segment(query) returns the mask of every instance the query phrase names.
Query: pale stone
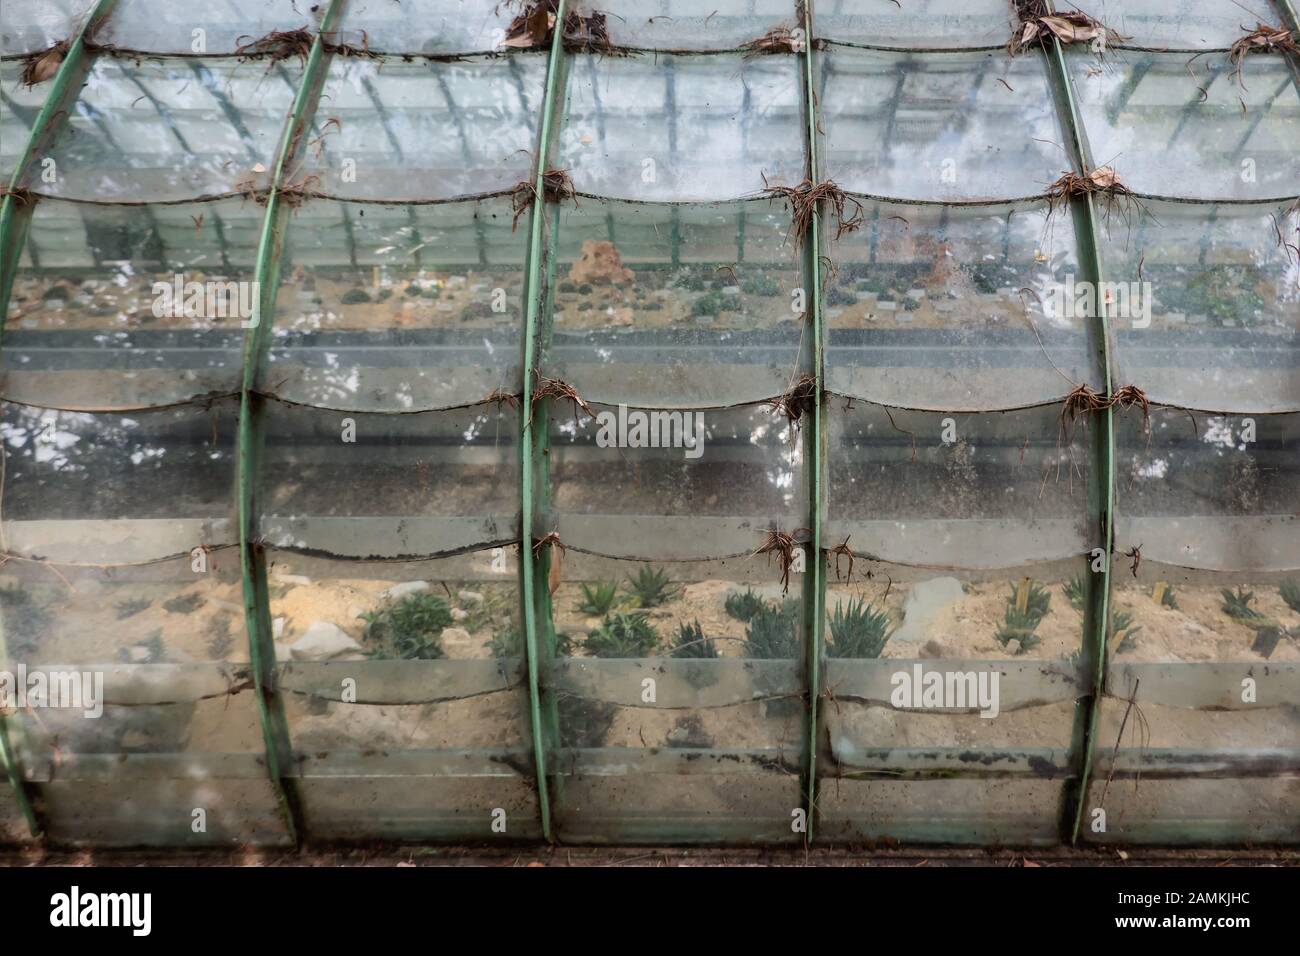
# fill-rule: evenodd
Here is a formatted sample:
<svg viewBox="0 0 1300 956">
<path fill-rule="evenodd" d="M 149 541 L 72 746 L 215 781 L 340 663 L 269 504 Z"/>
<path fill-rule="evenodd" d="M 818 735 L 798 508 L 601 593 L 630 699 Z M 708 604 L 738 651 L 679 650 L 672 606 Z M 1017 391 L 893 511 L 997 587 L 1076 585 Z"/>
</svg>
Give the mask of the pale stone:
<svg viewBox="0 0 1300 956">
<path fill-rule="evenodd" d="M 323 621 L 315 621 L 308 628 L 302 637 L 291 646 L 292 659 L 302 661 L 325 661 L 337 658 L 350 653 L 360 652 L 362 648 L 360 644 L 335 624 Z"/>
</svg>

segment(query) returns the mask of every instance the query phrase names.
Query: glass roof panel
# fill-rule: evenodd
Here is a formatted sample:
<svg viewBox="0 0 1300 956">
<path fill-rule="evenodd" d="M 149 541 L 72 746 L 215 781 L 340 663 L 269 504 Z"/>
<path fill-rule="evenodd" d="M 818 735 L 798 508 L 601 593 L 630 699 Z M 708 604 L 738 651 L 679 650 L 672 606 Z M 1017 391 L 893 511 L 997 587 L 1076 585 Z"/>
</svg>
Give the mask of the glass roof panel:
<svg viewBox="0 0 1300 956">
<path fill-rule="evenodd" d="M 514 0 L 404 0 L 399 4 L 389 0 L 353 0 L 344 6 L 340 26 L 343 42 L 358 45 L 364 42 L 371 50 L 388 53 L 442 55 L 496 51 L 501 49 L 510 23 L 519 12 Z"/>
<path fill-rule="evenodd" d="M 568 8 L 583 17 L 602 12 L 606 17 L 606 30 L 614 46 L 659 50 L 734 50 L 778 27 L 802 29 L 802 24 L 797 20 L 794 0 L 714 0 L 706 4 L 693 0 L 576 0 Z"/>
<path fill-rule="evenodd" d="M 3 21 L 0 25 L 0 56 L 22 54 L 46 49 L 57 42 L 69 39 L 95 5 L 95 0 L 5 0 Z"/>
<path fill-rule="evenodd" d="M 328 4 L 314 0 L 229 0 L 200 4 L 178 3 L 174 0 L 120 0 L 96 38 L 97 42 L 110 44 L 121 49 L 154 53 L 212 55 L 227 54 L 272 32 L 306 29 L 315 34 Z"/>
<path fill-rule="evenodd" d="M 1277 12 L 1267 0 L 1244 3 L 1225 2 L 1221 0 L 1098 0 L 1088 8 L 1091 14 L 1127 38 L 1125 42 L 1137 46 L 1172 49 L 1225 49 L 1260 22 L 1273 26 L 1279 23 Z"/>
<path fill-rule="evenodd" d="M 815 38 L 877 46 L 914 48 L 999 47 L 1006 43 L 1013 29 L 1013 18 L 1008 0 L 914 0 L 898 5 L 890 3 L 864 3 L 860 0 L 820 0 L 813 7 L 813 30 Z"/>
</svg>

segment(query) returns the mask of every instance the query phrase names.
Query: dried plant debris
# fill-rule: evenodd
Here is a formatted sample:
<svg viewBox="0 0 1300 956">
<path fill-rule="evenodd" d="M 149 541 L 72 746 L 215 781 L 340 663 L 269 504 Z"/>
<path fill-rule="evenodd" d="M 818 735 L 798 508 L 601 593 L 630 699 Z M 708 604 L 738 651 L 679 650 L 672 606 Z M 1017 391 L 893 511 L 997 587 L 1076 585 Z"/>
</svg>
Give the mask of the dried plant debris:
<svg viewBox="0 0 1300 956">
<path fill-rule="evenodd" d="M 1109 164 L 1097 167 L 1085 175 L 1067 171 L 1047 187 L 1046 194 L 1049 204 L 1049 214 L 1054 214 L 1057 210 L 1066 206 L 1071 198 L 1093 195 L 1101 196 L 1107 218 L 1113 210 L 1118 210 L 1127 223 L 1131 210 L 1143 207 L 1134 193 L 1126 186 L 1117 172 Z"/>
<path fill-rule="evenodd" d="M 494 389 L 482 400 L 482 404 L 496 404 L 498 412 L 502 411 L 505 406 L 509 406 L 514 409 L 520 408 L 520 402 L 518 396 L 499 387 Z"/>
<path fill-rule="evenodd" d="M 372 59 L 382 59 L 382 54 L 371 50 L 367 31 L 359 30 L 360 45 L 343 41 L 332 41 L 326 38 L 323 43 L 324 49 L 339 56 Z"/>
<path fill-rule="evenodd" d="M 1101 22 L 1078 10 L 1061 13 L 1052 12 L 1043 0 L 1016 0 L 1015 4 L 1019 25 L 1007 43 L 1007 51 L 1012 57 L 1034 43 L 1042 43 L 1053 36 L 1062 44 L 1101 41 L 1100 47 L 1110 43 L 1120 43 L 1130 39 L 1107 27 Z"/>
<path fill-rule="evenodd" d="M 542 174 L 544 197 L 547 202 L 557 203 L 572 199 L 576 205 L 576 192 L 570 175 L 567 170 L 552 168 Z M 512 188 L 511 195 L 513 216 L 512 231 L 517 227 L 518 221 L 524 213 L 528 211 L 536 197 L 536 185 L 530 181 L 521 181 Z"/>
<path fill-rule="evenodd" d="M 1112 394 L 1108 404 L 1121 410 L 1136 407 L 1141 409 L 1143 418 L 1143 431 L 1149 434 L 1150 430 L 1150 403 L 1144 391 L 1138 386 L 1130 384 L 1121 387 Z"/>
<path fill-rule="evenodd" d="M 506 28 L 506 36 L 500 45 L 515 49 L 527 49 L 548 45 L 552 38 L 559 6 L 558 0 L 539 0 L 533 3 L 528 3 L 523 0 L 505 0 L 503 5 L 507 8 L 516 7 L 522 8 Z"/>
<path fill-rule="evenodd" d="M 610 39 L 607 26 L 607 14 L 594 11 L 590 16 L 585 17 L 575 12 L 569 12 L 564 19 L 563 38 L 565 49 L 571 52 L 585 52 L 610 55 L 629 56 L 630 52 L 616 49 Z"/>
<path fill-rule="evenodd" d="M 774 27 L 761 37 L 742 44 L 740 48 L 745 51 L 744 60 L 755 56 L 771 54 L 791 54 L 801 52 L 803 47 L 802 35 L 793 31 L 787 26 L 783 24 Z"/>
<path fill-rule="evenodd" d="M 1246 57 L 1252 53 L 1285 53 L 1295 56 L 1300 55 L 1300 46 L 1297 42 L 1296 36 L 1286 29 L 1265 24 L 1257 21 L 1256 28 L 1235 41 L 1229 49 L 1228 59 L 1232 68 L 1231 74 L 1241 89 L 1245 90 L 1242 72 Z"/>
<path fill-rule="evenodd" d="M 24 64 L 21 74 L 21 83 L 29 88 L 54 77 L 65 58 L 71 45 L 67 40 L 58 42 L 44 50 L 33 52 L 24 57 Z"/>
<path fill-rule="evenodd" d="M 36 200 L 36 195 L 29 189 L 22 187 L 9 188 L 11 187 L 0 186 L 0 198 L 6 197 L 12 197 L 15 203 L 22 206 L 28 206 L 33 205 Z"/>
<path fill-rule="evenodd" d="M 789 234 L 795 238 L 797 244 L 801 244 L 808 231 L 819 202 L 825 200 L 830 206 L 836 218 L 836 240 L 840 239 L 844 234 L 855 232 L 864 222 L 862 203 L 842 189 L 831 179 L 815 184 L 809 179 L 804 180 L 796 186 L 770 185 L 764 176 L 763 195 L 770 199 L 780 199 L 790 204 L 792 219 Z"/>
<path fill-rule="evenodd" d="M 815 408 L 819 396 L 815 376 L 805 374 L 797 379 L 785 393 L 764 403 L 774 411 L 784 414 L 791 426 L 797 428 L 803 415 Z"/>
<path fill-rule="evenodd" d="M 806 535 L 809 529 L 798 529 L 793 533 L 773 529 L 761 533 L 765 535 L 764 543 L 754 552 L 754 556 L 767 555 L 769 563 L 774 554 L 777 558 L 781 569 L 781 582 L 784 595 L 789 589 L 789 578 L 795 559 L 795 550 L 800 546 L 795 535 Z"/>
<path fill-rule="evenodd" d="M 1086 385 L 1078 385 L 1065 397 L 1060 418 L 1061 434 L 1069 443 L 1072 439 L 1076 421 L 1081 418 L 1086 419 L 1090 413 L 1111 408 L 1125 409 L 1136 407 L 1142 410 L 1144 431 L 1149 432 L 1150 403 L 1145 393 L 1140 387 L 1130 384 L 1121 387 L 1108 396 L 1103 395 Z"/>
<path fill-rule="evenodd" d="M 538 373 L 537 380 L 532 399 L 532 404 L 534 408 L 539 400 L 547 398 L 571 401 L 573 405 L 574 419 L 578 418 L 579 407 L 592 419 L 596 419 L 596 414 L 589 404 L 584 400 L 574 387 L 560 380 L 548 378 Z"/>
<path fill-rule="evenodd" d="M 855 555 L 849 545 L 850 536 L 846 536 L 845 540 L 840 544 L 829 550 L 827 560 L 829 564 L 829 556 L 833 554 L 835 558 L 835 571 L 837 581 L 851 581 L 854 568 Z M 847 558 L 847 576 L 842 576 L 840 564 L 841 558 Z"/>
<path fill-rule="evenodd" d="M 237 37 L 236 55 L 242 59 L 268 59 L 273 63 L 298 57 L 304 64 L 309 55 L 314 41 L 314 35 L 304 27 L 287 31 L 273 31 L 258 39 L 247 35 Z"/>
</svg>

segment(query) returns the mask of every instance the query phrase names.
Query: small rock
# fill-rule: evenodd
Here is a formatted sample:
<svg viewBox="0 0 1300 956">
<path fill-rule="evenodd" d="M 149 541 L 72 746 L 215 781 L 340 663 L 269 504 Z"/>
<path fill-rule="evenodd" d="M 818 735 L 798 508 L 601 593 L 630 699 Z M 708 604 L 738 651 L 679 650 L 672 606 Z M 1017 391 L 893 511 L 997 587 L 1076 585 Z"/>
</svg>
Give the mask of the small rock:
<svg viewBox="0 0 1300 956">
<path fill-rule="evenodd" d="M 152 653 L 149 647 L 139 644 L 131 646 L 128 650 L 128 654 L 132 663 L 146 663 L 151 659 Z"/>
<path fill-rule="evenodd" d="M 472 640 L 470 633 L 466 629 L 458 627 L 445 627 L 441 633 L 441 638 L 444 648 L 462 646 L 468 646 Z"/>
<path fill-rule="evenodd" d="M 934 622 L 945 608 L 961 600 L 965 596 L 960 581 L 952 577 L 940 577 L 916 583 L 909 591 L 904 603 L 904 621 L 890 640 L 900 643 L 913 643 L 925 639 Z"/>
<path fill-rule="evenodd" d="M 286 623 L 285 617 L 276 617 L 272 623 L 272 632 L 273 640 L 278 641 L 284 636 Z"/>
<path fill-rule="evenodd" d="M 946 657 L 946 650 L 940 642 L 931 638 L 921 647 L 919 657 L 929 659 L 936 659 Z"/>
<path fill-rule="evenodd" d="M 392 586 L 383 592 L 383 596 L 390 599 L 395 600 L 399 599 L 407 595 L 428 590 L 430 586 L 429 582 L 425 581 L 411 581 L 409 582 L 403 582 Z"/>
<path fill-rule="evenodd" d="M 450 613 L 454 621 L 465 621 L 469 616 L 469 612 L 460 608 L 452 608 Z"/>
<path fill-rule="evenodd" d="M 483 603 L 485 597 L 480 593 L 467 590 L 460 590 L 457 596 L 459 601 L 464 604 L 471 604 L 478 605 Z"/>
<path fill-rule="evenodd" d="M 347 654 L 361 651 L 361 645 L 335 624 L 323 621 L 315 621 L 308 628 L 302 637 L 290 647 L 293 660 L 306 661 L 327 661 Z"/>
<path fill-rule="evenodd" d="M 312 582 L 310 577 L 304 575 L 290 574 L 283 574 L 277 573 L 275 579 L 278 583 L 295 585 L 300 586 L 310 585 Z"/>
</svg>

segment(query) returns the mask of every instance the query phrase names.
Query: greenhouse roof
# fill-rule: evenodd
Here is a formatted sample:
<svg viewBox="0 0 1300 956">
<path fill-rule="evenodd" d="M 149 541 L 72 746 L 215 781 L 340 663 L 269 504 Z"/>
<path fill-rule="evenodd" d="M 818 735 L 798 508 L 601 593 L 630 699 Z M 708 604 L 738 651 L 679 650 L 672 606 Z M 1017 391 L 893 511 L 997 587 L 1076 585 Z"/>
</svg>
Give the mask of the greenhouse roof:
<svg viewBox="0 0 1300 956">
<path fill-rule="evenodd" d="M 1295 0 L 1097 0 L 1085 13 L 1041 0 L 320 0 L 6 0 L 0 30 L 0 389 L 4 467 L 0 474 L 0 842 L 170 846 L 346 840 L 781 843 L 891 840 L 988 844 L 1300 842 L 1300 814 L 1300 65 Z M 17 698 L 18 674 L 84 674 L 84 707 Z M 953 688 L 994 686 L 994 699 L 911 696 L 930 670 Z"/>
</svg>

